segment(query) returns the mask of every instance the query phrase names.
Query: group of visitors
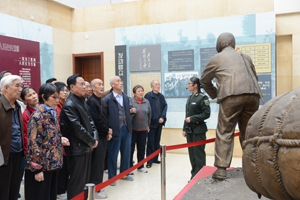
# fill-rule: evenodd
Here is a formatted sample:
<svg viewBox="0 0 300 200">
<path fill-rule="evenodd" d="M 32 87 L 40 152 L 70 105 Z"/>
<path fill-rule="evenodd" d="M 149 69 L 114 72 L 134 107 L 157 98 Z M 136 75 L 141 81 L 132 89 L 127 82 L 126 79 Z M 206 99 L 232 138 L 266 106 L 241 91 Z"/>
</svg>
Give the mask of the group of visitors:
<svg viewBox="0 0 300 200">
<path fill-rule="evenodd" d="M 7 71 L 7 74 L 1 74 L 0 121 L 1 125 L 0 136 L 0 144 L 5 162 L 0 168 L 1 189 L 0 200 L 18 199 L 21 180 L 22 180 L 25 167 L 25 199 L 71 199 L 82 192 L 86 183 L 100 184 L 103 180 L 104 165 L 106 158 L 108 165 L 108 179 L 113 178 L 117 173 L 117 160 L 119 151 L 121 156 L 120 163 L 120 173 L 130 168 L 133 164 L 133 153 L 137 144 L 137 157 L 138 163 L 145 158 L 145 149 L 147 145 L 147 156 L 160 148 L 160 139 L 162 127 L 166 120 L 167 104 L 165 98 L 160 92 L 160 82 L 155 80 L 151 82 L 152 91 L 144 95 L 144 86 L 136 85 L 133 89 L 134 97 L 130 98 L 122 92 L 123 86 L 122 80 L 117 76 L 113 76 L 110 80 L 111 90 L 104 94 L 104 82 L 99 79 L 94 79 L 89 83 L 79 74 L 72 75 L 67 80 L 67 85 L 54 79 L 50 79 L 39 88 L 38 92 L 32 87 L 22 88 L 22 78 Z M 160 163 L 157 157 L 147 162 L 147 168 L 151 168 L 153 162 Z M 121 180 L 133 181 L 133 172 L 125 176 Z M 108 196 L 100 191 L 96 194 L 96 198 L 104 198 Z M 145 173 L 149 171 L 142 165 L 137 171 Z M 115 181 L 111 186 L 117 185 Z"/>
</svg>

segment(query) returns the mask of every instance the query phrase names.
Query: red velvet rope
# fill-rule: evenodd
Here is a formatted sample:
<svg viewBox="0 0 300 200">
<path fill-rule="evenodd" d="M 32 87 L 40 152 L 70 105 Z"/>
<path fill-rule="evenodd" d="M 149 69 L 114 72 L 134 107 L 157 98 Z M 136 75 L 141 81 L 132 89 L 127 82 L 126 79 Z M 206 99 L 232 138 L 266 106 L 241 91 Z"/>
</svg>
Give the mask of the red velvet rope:
<svg viewBox="0 0 300 200">
<path fill-rule="evenodd" d="M 109 185 L 125 176 L 142 165 L 146 162 L 150 160 L 160 153 L 161 153 L 161 149 L 159 149 L 153 153 L 149 156 L 129 169 L 104 182 L 97 185 L 96 184 L 95 191 L 96 192 L 97 192 Z M 166 151 L 190 147 L 206 144 L 211 143 L 215 141 L 215 138 L 211 138 L 213 139 L 209 139 L 201 141 L 189 143 L 168 146 L 166 147 Z M 81 193 L 70 200 L 83 200 L 84 198 L 84 192 Z M 239 135 L 239 132 L 238 132 L 234 134 L 234 138 L 235 137 Z"/>
</svg>

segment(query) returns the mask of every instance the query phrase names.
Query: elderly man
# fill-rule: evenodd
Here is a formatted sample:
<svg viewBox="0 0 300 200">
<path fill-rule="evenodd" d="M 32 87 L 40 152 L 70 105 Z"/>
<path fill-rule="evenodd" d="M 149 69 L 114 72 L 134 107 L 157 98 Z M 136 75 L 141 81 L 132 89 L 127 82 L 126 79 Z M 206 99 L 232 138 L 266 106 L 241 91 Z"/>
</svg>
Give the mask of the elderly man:
<svg viewBox="0 0 300 200">
<path fill-rule="evenodd" d="M 21 172 L 23 152 L 23 124 L 21 110 L 19 105 L 16 101 L 20 96 L 22 89 L 21 77 L 14 75 L 9 75 L 2 78 L 1 83 L 1 89 L 3 93 L 0 99 L 0 146 L 1 146 L 4 158 L 4 165 L 0 166 L 0 200 L 17 200 L 18 198 L 21 179 Z"/>
<path fill-rule="evenodd" d="M 132 123 L 131 115 L 131 111 L 134 112 L 134 108 L 130 109 L 129 100 L 128 96 L 122 92 L 123 86 L 123 82 L 119 76 L 114 76 L 110 78 L 110 84 L 112 88 L 112 92 L 105 96 L 103 100 L 107 105 L 108 119 L 108 126 L 112 128 L 113 132 L 112 139 L 108 143 L 108 178 L 110 179 L 117 175 L 117 158 L 120 150 L 121 156 L 120 174 L 130 168 L 131 143 Z M 131 181 L 134 179 L 128 175 L 127 175 L 122 178 L 124 180 Z M 113 186 L 117 184 L 115 182 L 111 184 Z"/>
<path fill-rule="evenodd" d="M 148 133 L 147 152 L 147 157 L 160 148 L 160 142 L 161 136 L 162 126 L 165 125 L 166 119 L 167 107 L 167 103 L 163 94 L 160 93 L 160 82 L 157 80 L 152 80 L 151 85 L 152 91 L 147 93 L 145 97 L 149 102 L 151 106 L 151 110 L 152 112 L 151 117 L 150 132 Z M 152 163 L 156 163 L 159 164 L 160 162 L 158 159 L 158 155 L 152 159 L 148 161 L 146 167 L 151 169 Z"/>
<path fill-rule="evenodd" d="M 0 82 L 2 78 L 8 75 L 12 75 L 12 73 L 10 71 L 6 70 L 7 71 L 2 71 L 0 74 Z M 0 88 L 0 95 L 1 97 L 1 93 L 2 93 Z"/>
<path fill-rule="evenodd" d="M 234 137 L 233 135 L 235 130 L 236 124 L 238 123 L 240 131 L 240 143 L 244 142 L 246 127 L 248 122 L 252 115 L 258 110 L 259 104 L 259 95 L 261 92 L 257 82 L 258 79 L 256 73 L 255 68 L 250 57 L 247 55 L 235 50 L 235 37 L 230 33 L 222 33 L 218 38 L 216 47 L 218 54 L 211 58 L 203 72 L 200 82 L 207 94 L 213 99 L 217 97 L 217 103 L 220 103 L 219 108 L 218 123 L 216 131 L 215 152 L 215 161 L 214 165 L 219 168 L 213 173 L 213 178 L 221 180 L 226 179 L 226 170 L 230 165 L 233 153 Z M 217 88 L 212 84 L 212 79 L 216 78 Z"/>
<path fill-rule="evenodd" d="M 91 85 L 93 93 L 89 98 L 87 102 L 91 116 L 94 122 L 98 132 L 99 136 L 99 144 L 96 148 L 92 153 L 92 159 L 91 172 L 89 182 L 97 185 L 103 182 L 104 165 L 107 148 L 107 141 L 112 138 L 112 129 L 107 126 L 106 114 L 106 112 L 102 110 L 106 109 L 104 105 L 105 103 L 100 99 L 104 92 L 104 85 L 102 80 L 98 79 L 91 80 Z M 107 195 L 99 191 L 95 194 L 95 198 L 101 198 L 99 199 L 107 198 Z"/>
<path fill-rule="evenodd" d="M 89 82 L 85 80 L 85 86 L 86 90 L 85 88 L 85 94 L 83 95 L 86 99 L 86 101 L 87 101 L 91 94 L 92 90 L 91 86 Z"/>
<path fill-rule="evenodd" d="M 97 139 L 98 135 L 96 128 L 92 119 L 88 111 L 88 107 L 83 96 L 85 92 L 85 82 L 80 74 L 76 74 L 71 76 L 67 80 L 68 88 L 70 91 L 70 95 L 64 103 L 62 108 L 60 117 L 61 127 L 61 133 L 69 139 L 70 143 L 70 147 L 66 147 L 65 149 L 67 156 L 67 162 L 69 169 L 70 177 L 67 188 L 67 194 L 69 200 L 74 197 L 83 191 L 85 184 L 88 183 L 90 175 L 91 159 L 91 155 L 92 149 L 97 147 L 98 143 Z"/>
</svg>

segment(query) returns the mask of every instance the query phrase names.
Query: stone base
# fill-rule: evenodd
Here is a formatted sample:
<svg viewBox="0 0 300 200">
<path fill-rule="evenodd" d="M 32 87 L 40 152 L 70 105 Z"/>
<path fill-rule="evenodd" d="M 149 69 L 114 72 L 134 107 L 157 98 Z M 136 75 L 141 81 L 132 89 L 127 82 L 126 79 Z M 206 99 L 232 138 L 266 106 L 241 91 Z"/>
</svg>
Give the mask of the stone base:
<svg viewBox="0 0 300 200">
<path fill-rule="evenodd" d="M 228 179 L 221 181 L 216 180 L 212 179 L 212 176 L 201 178 L 184 194 L 181 200 L 193 200 L 197 199 L 206 200 L 251 200 L 259 199 L 256 193 L 255 193 L 249 189 L 244 180 L 242 168 L 234 168 L 236 169 L 227 170 L 227 175 Z M 261 199 L 265 200 L 269 199 L 262 196 Z"/>
</svg>

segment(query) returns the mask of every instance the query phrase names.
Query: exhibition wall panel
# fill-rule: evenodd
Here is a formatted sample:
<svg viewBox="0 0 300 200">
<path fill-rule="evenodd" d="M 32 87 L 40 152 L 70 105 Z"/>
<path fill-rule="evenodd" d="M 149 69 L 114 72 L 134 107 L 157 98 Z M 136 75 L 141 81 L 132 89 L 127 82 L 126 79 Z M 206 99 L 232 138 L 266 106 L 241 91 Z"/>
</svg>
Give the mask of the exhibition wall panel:
<svg viewBox="0 0 300 200">
<path fill-rule="evenodd" d="M 186 90 L 187 85 L 190 77 L 195 75 L 201 77 L 202 72 L 210 58 L 217 53 L 215 49 L 217 37 L 223 32 L 230 32 L 234 34 L 236 38 L 236 49 L 249 55 L 252 59 L 257 71 L 260 85 L 266 102 L 276 96 L 276 71 L 275 54 L 276 50 L 275 19 L 275 12 L 254 14 L 198 20 L 151 25 L 138 26 L 118 28 L 115 29 L 115 46 L 126 45 L 127 59 L 127 80 L 133 80 L 129 78 L 132 74 L 144 72 L 138 76 L 135 76 L 135 82 L 140 82 L 146 84 L 144 77 L 149 73 L 154 73 L 159 67 L 161 74 L 161 92 L 166 96 L 168 104 L 167 122 L 166 128 L 182 128 L 182 124 L 185 116 L 184 112 L 186 99 L 189 94 Z M 211 116 L 207 121 L 208 128 L 213 130 L 216 126 L 218 111 L 218 105 L 215 99 L 210 99 L 212 112 Z M 127 86 L 127 91 L 131 91 L 134 84 L 129 82 L 124 86 Z M 159 64 L 153 65 L 154 60 L 160 60 Z M 160 57 L 154 53 L 160 52 Z M 154 47 L 159 49 L 153 51 Z"/>
</svg>

